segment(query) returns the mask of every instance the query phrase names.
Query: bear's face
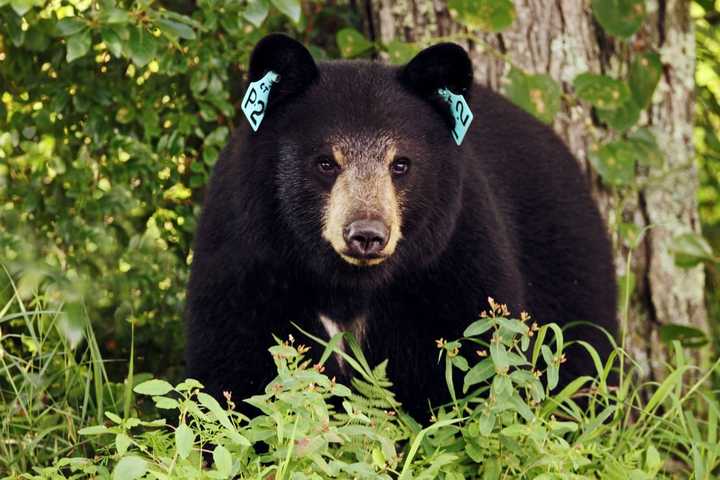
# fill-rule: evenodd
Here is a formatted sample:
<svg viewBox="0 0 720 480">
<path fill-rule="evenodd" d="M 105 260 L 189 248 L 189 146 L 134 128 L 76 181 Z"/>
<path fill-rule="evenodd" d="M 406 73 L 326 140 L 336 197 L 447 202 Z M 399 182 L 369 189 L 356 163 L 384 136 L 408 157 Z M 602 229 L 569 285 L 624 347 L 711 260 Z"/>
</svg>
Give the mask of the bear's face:
<svg viewBox="0 0 720 480">
<path fill-rule="evenodd" d="M 418 86 L 414 68 L 437 66 L 436 59 L 424 59 L 422 53 L 403 70 L 365 62 L 329 62 L 316 65 L 303 46 L 288 37 L 273 35 L 260 42 L 251 59 L 251 79 L 260 78 L 271 69 L 280 75 L 280 82 L 271 90 L 268 110 L 256 138 L 250 139 L 275 150 L 276 164 L 274 181 L 280 213 L 294 236 L 291 243 L 304 262 L 318 272 L 340 282 L 387 279 L 401 266 L 420 266 L 429 263 L 444 250 L 459 210 L 462 172 L 459 148 L 452 139 L 447 109 L 433 94 L 440 86 L 467 90 L 467 72 L 461 68 L 460 85 L 457 78 L 423 78 Z M 460 62 L 469 61 L 461 49 Z M 455 55 L 460 47 L 449 47 Z"/>
</svg>

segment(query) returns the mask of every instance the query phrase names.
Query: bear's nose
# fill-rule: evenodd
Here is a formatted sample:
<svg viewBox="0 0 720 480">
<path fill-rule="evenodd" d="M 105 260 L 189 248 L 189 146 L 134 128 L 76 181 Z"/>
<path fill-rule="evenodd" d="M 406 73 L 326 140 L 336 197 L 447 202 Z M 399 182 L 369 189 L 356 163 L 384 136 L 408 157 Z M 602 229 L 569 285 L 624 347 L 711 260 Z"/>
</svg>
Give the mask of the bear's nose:
<svg viewBox="0 0 720 480">
<path fill-rule="evenodd" d="M 387 245 L 388 239 L 388 229 L 382 221 L 371 219 L 360 219 L 352 222 L 344 228 L 343 235 L 344 239 L 349 250 L 348 253 L 355 257 L 366 258 L 376 256 Z"/>
</svg>

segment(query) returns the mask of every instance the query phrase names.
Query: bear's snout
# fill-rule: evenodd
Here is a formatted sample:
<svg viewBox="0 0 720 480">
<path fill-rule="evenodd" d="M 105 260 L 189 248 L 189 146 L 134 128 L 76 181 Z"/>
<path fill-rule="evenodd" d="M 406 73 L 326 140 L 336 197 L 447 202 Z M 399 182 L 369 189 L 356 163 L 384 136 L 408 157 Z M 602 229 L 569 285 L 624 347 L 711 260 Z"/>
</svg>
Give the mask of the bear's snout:
<svg viewBox="0 0 720 480">
<path fill-rule="evenodd" d="M 376 219 L 360 219 L 352 222 L 343 229 L 343 237 L 348 248 L 347 254 L 355 258 L 364 259 L 378 258 L 388 242 L 389 236 L 389 230 L 385 223 Z"/>
</svg>

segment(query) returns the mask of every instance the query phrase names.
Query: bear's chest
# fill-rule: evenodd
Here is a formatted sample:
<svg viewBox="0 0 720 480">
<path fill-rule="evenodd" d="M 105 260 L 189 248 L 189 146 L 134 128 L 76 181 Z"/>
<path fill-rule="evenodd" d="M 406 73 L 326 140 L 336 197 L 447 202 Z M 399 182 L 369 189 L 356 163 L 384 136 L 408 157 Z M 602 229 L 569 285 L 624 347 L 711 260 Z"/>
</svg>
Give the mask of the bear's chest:
<svg viewBox="0 0 720 480">
<path fill-rule="evenodd" d="M 336 334 L 345 332 L 350 334 L 356 339 L 359 344 L 362 344 L 365 334 L 368 314 L 365 312 L 360 312 L 347 316 L 350 318 L 334 316 L 330 316 L 328 313 L 318 312 L 318 320 L 325 332 L 328 340 L 332 339 Z M 346 363 L 340 354 L 336 353 L 334 356 L 341 374 L 349 374 Z M 340 341 L 338 347 L 342 352 L 346 352 L 346 346 L 344 341 Z"/>
</svg>

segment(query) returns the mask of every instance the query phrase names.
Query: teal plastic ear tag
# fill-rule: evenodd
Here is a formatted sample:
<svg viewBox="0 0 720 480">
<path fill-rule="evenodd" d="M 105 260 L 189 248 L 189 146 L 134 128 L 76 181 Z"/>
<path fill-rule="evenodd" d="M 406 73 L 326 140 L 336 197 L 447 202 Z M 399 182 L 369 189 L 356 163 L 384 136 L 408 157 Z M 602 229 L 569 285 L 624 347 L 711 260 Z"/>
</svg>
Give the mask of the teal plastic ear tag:
<svg viewBox="0 0 720 480">
<path fill-rule="evenodd" d="M 264 117 L 270 92 L 272 85 L 278 81 L 280 77 L 277 73 L 270 71 L 259 80 L 250 83 L 242 101 L 241 108 L 243 112 L 248 120 L 253 131 L 257 131 Z"/>
<path fill-rule="evenodd" d="M 455 121 L 455 124 L 452 133 L 454 139 L 457 145 L 461 145 L 464 138 L 474 117 L 464 97 L 453 93 L 448 88 L 442 88 L 438 90 L 438 94 L 451 106 L 451 111 Z"/>
</svg>

